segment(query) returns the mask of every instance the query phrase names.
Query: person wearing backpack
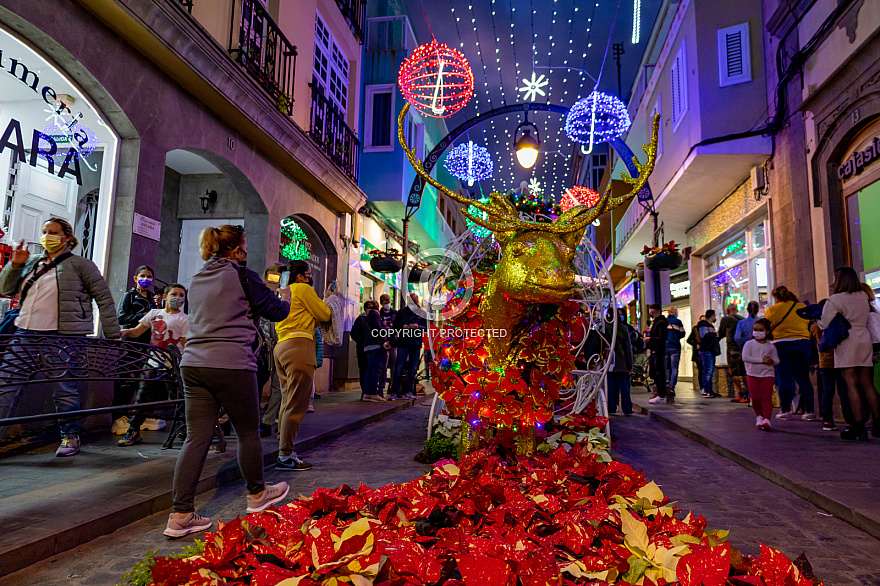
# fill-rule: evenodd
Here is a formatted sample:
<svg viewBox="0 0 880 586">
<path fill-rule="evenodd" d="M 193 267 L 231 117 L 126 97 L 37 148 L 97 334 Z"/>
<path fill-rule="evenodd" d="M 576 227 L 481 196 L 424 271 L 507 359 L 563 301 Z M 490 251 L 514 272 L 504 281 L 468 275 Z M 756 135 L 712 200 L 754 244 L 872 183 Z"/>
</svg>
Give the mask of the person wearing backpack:
<svg viewBox="0 0 880 586">
<path fill-rule="evenodd" d="M 713 389 L 713 376 L 715 369 L 715 357 L 720 355 L 720 343 L 714 325 L 716 318 L 716 312 L 710 309 L 705 312 L 705 318 L 696 324 L 695 335 L 702 366 L 700 379 L 703 398 L 711 398 L 720 396 Z"/>
<path fill-rule="evenodd" d="M 264 483 L 262 442 L 260 435 L 260 392 L 257 382 L 257 356 L 260 345 L 257 322 L 260 317 L 277 322 L 283 320 L 290 311 L 289 292 L 282 289 L 280 298 L 262 282 L 258 274 L 244 266 L 247 260 L 247 242 L 244 228 L 240 226 L 223 225 L 204 229 L 199 238 L 200 254 L 206 265 L 192 279 L 189 294 L 189 333 L 181 362 L 181 371 L 184 384 L 187 436 L 176 463 L 173 484 L 173 509 L 163 535 L 174 538 L 211 528 L 212 520 L 195 513 L 194 498 L 221 407 L 226 412 L 237 436 L 238 464 L 247 485 L 247 513 L 259 512 L 284 499 L 290 489 L 285 481 L 270 486 Z"/>
<path fill-rule="evenodd" d="M 778 377 L 778 389 L 780 401 L 780 413 L 775 414 L 775 418 L 784 420 L 794 418 L 792 406 L 795 393 L 795 383 L 799 390 L 799 406 L 804 412 L 802 420 L 817 421 L 814 404 L 814 389 L 809 376 L 812 347 L 810 339 L 809 322 L 798 315 L 797 310 L 807 307 L 785 286 L 781 285 L 772 290 L 772 294 L 777 303 L 767 308 L 764 316 L 772 323 L 770 329 L 779 357 L 779 363 L 776 369 Z"/>
<path fill-rule="evenodd" d="M 96 265 L 91 260 L 72 254 L 78 243 L 68 220 L 52 217 L 43 224 L 40 242 L 46 253 L 32 259 L 23 239 L 12 253 L 10 261 L 0 273 L 0 295 L 20 295 L 20 308 L 14 322 L 16 335 L 27 336 L 54 334 L 89 336 L 93 333 L 92 301 L 97 302 L 103 335 L 109 339 L 120 339 L 120 331 L 114 302 L 110 290 Z M 60 380 L 52 383 L 56 412 L 63 413 L 80 410 L 80 399 L 76 380 Z M 55 455 L 60 457 L 75 456 L 80 450 L 80 420 L 68 420 L 61 424 L 62 441 Z M 8 417 L 15 411 L 22 389 L 21 384 L 0 388 L 0 420 Z M 0 426 L 0 438 L 5 436 L 7 428 Z M 8 313 L 8 320 L 13 318 L 15 314 Z"/>
</svg>

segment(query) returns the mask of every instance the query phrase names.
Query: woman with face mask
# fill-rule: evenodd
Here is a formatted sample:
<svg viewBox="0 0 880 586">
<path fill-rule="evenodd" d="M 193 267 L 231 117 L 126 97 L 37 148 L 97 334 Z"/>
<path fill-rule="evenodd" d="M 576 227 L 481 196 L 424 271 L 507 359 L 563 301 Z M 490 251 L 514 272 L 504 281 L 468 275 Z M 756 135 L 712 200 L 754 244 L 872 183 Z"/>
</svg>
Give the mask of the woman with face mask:
<svg viewBox="0 0 880 586">
<path fill-rule="evenodd" d="M 118 319 L 121 329 L 133 329 L 137 327 L 141 319 L 150 311 L 157 307 L 153 294 L 150 289 L 153 283 L 154 273 L 152 268 L 146 265 L 142 265 L 135 270 L 133 278 L 134 286 L 124 294 L 118 309 Z M 120 381 L 115 384 L 114 391 L 113 405 L 128 405 L 142 384 L 135 381 Z M 113 423 L 112 432 L 117 435 L 124 435 L 128 430 L 130 422 L 125 411 L 113 412 Z M 148 331 L 139 336 L 122 334 L 126 340 L 142 343 L 150 344 L 150 334 Z"/>
<path fill-rule="evenodd" d="M 92 301 L 97 302 L 104 338 L 118 339 L 120 334 L 115 305 L 110 291 L 97 266 L 90 260 L 72 253 L 78 242 L 68 221 L 60 218 L 51 218 L 43 224 L 40 242 L 44 250 L 43 254 L 32 258 L 22 239 L 0 275 L 0 295 L 20 295 L 20 312 L 15 324 L 17 328 L 16 335 L 27 336 L 54 334 L 88 336 L 93 333 Z M 60 413 L 79 410 L 80 404 L 76 381 L 60 381 L 52 383 L 56 411 Z M 56 456 L 74 456 L 80 451 L 80 422 L 75 420 L 61 423 L 62 442 L 56 452 Z M 18 402 L 21 386 L 0 389 L 0 419 L 11 416 Z M 0 439 L 5 435 L 6 429 L 0 427 Z"/>
</svg>

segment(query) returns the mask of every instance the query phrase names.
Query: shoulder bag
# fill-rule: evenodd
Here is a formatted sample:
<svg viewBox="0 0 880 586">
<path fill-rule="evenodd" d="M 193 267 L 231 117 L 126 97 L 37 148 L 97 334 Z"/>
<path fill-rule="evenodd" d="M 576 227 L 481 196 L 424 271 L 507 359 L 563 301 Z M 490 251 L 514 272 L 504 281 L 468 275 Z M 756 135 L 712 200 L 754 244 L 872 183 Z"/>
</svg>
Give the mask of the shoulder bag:
<svg viewBox="0 0 880 586">
<path fill-rule="evenodd" d="M 776 324 L 771 324 L 770 332 L 772 333 L 775 329 L 777 327 L 783 323 L 791 313 L 795 306 L 796 306 L 797 302 L 792 302 L 792 303 L 788 310 L 784 315 L 782 319 Z"/>
<path fill-rule="evenodd" d="M 0 335 L 11 335 L 15 333 L 17 329 L 15 322 L 20 313 L 20 309 L 23 304 L 29 290 L 35 283 L 38 280 L 65 260 L 73 255 L 69 251 L 59 255 L 50 262 L 45 264 L 37 270 L 33 271 L 24 283 L 21 290 L 19 298 L 19 307 L 6 312 L 0 321 Z"/>
</svg>

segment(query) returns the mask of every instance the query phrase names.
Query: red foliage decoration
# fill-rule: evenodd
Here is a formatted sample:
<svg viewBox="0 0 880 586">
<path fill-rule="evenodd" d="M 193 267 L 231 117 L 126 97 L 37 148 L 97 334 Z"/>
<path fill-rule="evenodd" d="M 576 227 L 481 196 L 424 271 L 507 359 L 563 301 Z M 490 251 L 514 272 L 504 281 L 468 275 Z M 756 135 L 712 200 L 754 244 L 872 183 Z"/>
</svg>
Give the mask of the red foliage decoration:
<svg viewBox="0 0 880 586">
<path fill-rule="evenodd" d="M 431 43 L 419 46 L 401 65 L 398 78 L 398 85 L 405 99 L 424 115 L 434 117 L 446 118 L 457 112 L 467 104 L 473 94 L 474 88 L 474 80 L 473 73 L 464 54 L 432 39 Z"/>
<path fill-rule="evenodd" d="M 570 188 L 563 194 L 560 206 L 563 212 L 578 205 L 584 205 L 590 207 L 595 206 L 601 198 L 599 193 L 587 187 L 579 186 L 575 186 Z"/>
<path fill-rule="evenodd" d="M 533 425 L 546 422 L 552 417 L 554 403 L 559 399 L 559 390 L 572 383 L 571 372 L 574 368 L 574 358 L 569 341 L 578 304 L 567 302 L 551 315 L 540 315 L 543 307 L 535 305 L 521 322 L 528 325 L 520 332 L 507 332 L 512 336 L 519 336 L 519 350 L 517 364 L 504 370 L 491 368 L 485 363 L 490 354 L 484 345 L 485 336 L 459 336 L 458 332 L 482 332 L 483 324 L 479 307 L 490 277 L 490 273 L 474 271 L 473 296 L 464 310 L 443 325 L 443 331 L 449 334 L 435 337 L 437 358 L 432 364 L 433 385 L 452 412 L 462 416 L 471 415 L 496 425 Z M 448 300 L 447 309 L 458 304 L 464 291 Z"/>
<path fill-rule="evenodd" d="M 766 586 L 812 586 L 788 558 L 763 544 L 759 558 L 750 558 L 749 570 L 741 571 L 731 563 L 732 548 L 707 527 L 705 517 L 689 514 L 683 518 L 656 486 L 624 463 L 604 462 L 583 443 L 557 449 L 544 456 L 516 457 L 511 445 L 496 440 L 455 463 L 448 459 L 436 463 L 431 473 L 411 481 L 373 489 L 366 486 L 316 490 L 310 497 L 224 524 L 214 533 L 207 534 L 204 554 L 188 558 L 158 557 L 152 571 L 153 586 L 216 585 L 286 586 L 351 585 L 402 586 L 436 584 L 447 586 L 542 586 L 599 585 Z M 578 417 L 562 431 L 575 434 L 603 422 L 592 413 Z M 673 574 L 659 578 L 661 566 Z M 672 557 L 655 553 L 675 549 Z"/>
</svg>

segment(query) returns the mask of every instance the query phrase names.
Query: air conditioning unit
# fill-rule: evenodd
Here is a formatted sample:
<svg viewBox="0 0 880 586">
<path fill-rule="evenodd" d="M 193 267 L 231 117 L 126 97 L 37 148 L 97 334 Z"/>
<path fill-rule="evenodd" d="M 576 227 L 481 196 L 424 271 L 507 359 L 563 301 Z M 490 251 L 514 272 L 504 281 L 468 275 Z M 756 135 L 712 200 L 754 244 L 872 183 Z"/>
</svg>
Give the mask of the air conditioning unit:
<svg viewBox="0 0 880 586">
<path fill-rule="evenodd" d="M 366 51 L 370 53 L 394 51 L 409 51 L 416 47 L 415 37 L 407 17 L 403 16 L 395 16 L 391 17 L 368 18 Z"/>
<path fill-rule="evenodd" d="M 753 193 L 763 193 L 766 188 L 766 169 L 762 166 L 758 166 L 751 169 L 751 188 Z"/>
</svg>

